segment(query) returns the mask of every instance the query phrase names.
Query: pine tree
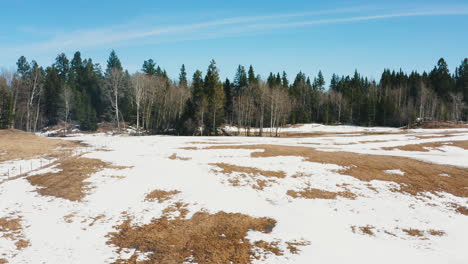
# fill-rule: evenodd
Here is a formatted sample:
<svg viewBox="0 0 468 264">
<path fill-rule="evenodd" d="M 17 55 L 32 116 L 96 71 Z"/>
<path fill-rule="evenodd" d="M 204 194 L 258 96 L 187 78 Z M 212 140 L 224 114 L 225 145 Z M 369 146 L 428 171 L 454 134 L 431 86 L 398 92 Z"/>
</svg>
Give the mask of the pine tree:
<svg viewBox="0 0 468 264">
<path fill-rule="evenodd" d="M 288 89 L 289 87 L 289 83 L 286 72 L 284 70 L 282 74 L 282 78 L 281 80 L 283 88 Z"/>
<path fill-rule="evenodd" d="M 183 63 L 180 70 L 179 79 L 179 85 L 184 88 L 187 88 L 188 86 L 187 78 L 187 74 L 185 69 L 185 65 Z"/>
<path fill-rule="evenodd" d="M 57 70 L 55 67 L 48 67 L 46 70 L 46 76 L 44 88 L 45 90 L 45 100 L 44 104 L 45 112 L 45 116 L 48 121 L 48 125 L 54 125 L 58 123 L 63 106 L 61 94 L 61 88 L 62 86 L 61 79 Z"/>
<path fill-rule="evenodd" d="M 204 89 L 208 99 L 208 108 L 212 115 L 212 119 L 210 120 L 211 124 L 212 133 L 216 135 L 217 133 L 217 128 L 221 122 L 224 114 L 223 108 L 225 101 L 225 95 L 223 89 L 222 84 L 219 77 L 219 73 L 214 60 L 212 60 L 208 68 L 204 83 Z"/>
<path fill-rule="evenodd" d="M 155 75 L 156 73 L 155 65 L 156 67 L 156 65 L 152 59 L 150 59 L 143 62 L 142 70 L 145 74 L 150 75 Z"/>
</svg>

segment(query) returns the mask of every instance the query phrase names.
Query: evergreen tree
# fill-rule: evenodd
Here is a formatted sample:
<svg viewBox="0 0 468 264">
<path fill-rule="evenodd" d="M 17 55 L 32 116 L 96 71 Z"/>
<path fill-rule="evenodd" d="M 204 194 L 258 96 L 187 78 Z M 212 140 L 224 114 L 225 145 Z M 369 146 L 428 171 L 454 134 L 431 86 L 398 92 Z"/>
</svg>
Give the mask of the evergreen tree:
<svg viewBox="0 0 468 264">
<path fill-rule="evenodd" d="M 282 78 L 281 80 L 283 88 L 288 89 L 289 87 L 289 83 L 286 72 L 284 70 L 282 74 Z"/>
<path fill-rule="evenodd" d="M 245 70 L 244 66 L 240 65 L 239 65 L 237 69 L 236 74 L 234 78 L 234 83 L 233 83 L 236 96 L 242 93 L 246 88 L 248 84 L 248 80 L 246 71 Z"/>
<path fill-rule="evenodd" d="M 143 62 L 142 70 L 145 74 L 150 75 L 155 75 L 156 73 L 156 68 L 155 70 L 156 65 L 152 59 L 150 59 Z"/>
<path fill-rule="evenodd" d="M 44 105 L 45 111 L 45 116 L 48 121 L 48 125 L 53 125 L 57 124 L 60 119 L 61 112 L 63 107 L 63 104 L 61 94 L 61 90 L 62 86 L 61 79 L 59 73 L 55 67 L 48 67 L 46 70 L 46 76 L 44 88 L 45 90 L 45 101 Z"/>
<path fill-rule="evenodd" d="M 223 119 L 224 113 L 223 108 L 225 101 L 225 96 L 222 84 L 219 77 L 219 73 L 214 60 L 212 60 L 208 68 L 207 72 L 205 76 L 204 85 L 204 89 L 207 96 L 208 102 L 208 108 L 212 116 L 212 118 L 208 120 L 209 128 L 213 134 L 217 135 L 217 128 L 221 123 Z"/>
<path fill-rule="evenodd" d="M 183 64 L 182 64 L 179 76 L 179 85 L 184 88 L 187 88 L 188 86 L 187 78 L 187 74 L 185 69 L 185 65 Z"/>
</svg>

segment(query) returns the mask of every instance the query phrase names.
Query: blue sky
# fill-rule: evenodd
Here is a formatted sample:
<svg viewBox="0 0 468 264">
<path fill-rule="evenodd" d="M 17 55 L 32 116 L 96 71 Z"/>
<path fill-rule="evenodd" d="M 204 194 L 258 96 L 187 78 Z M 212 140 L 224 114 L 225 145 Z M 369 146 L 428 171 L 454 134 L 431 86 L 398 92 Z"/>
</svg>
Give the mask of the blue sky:
<svg viewBox="0 0 468 264">
<path fill-rule="evenodd" d="M 383 68 L 424 71 L 432 69 L 439 57 L 445 57 L 452 71 L 468 54 L 468 1 L 400 1 L 351 1 L 335 0 L 321 1 L 251 0 L 223 1 L 207 0 L 139 1 L 39 1 L 14 0 L 2 3 L 2 22 L 0 26 L 0 68 L 13 69 L 19 56 L 24 55 L 29 60 L 34 59 L 42 65 L 51 65 L 58 53 L 64 52 L 71 58 L 76 50 L 82 51 L 82 57 L 90 57 L 96 62 L 104 64 L 110 51 L 115 48 L 125 68 L 132 72 L 139 70 L 144 60 L 152 58 L 174 78 L 178 76 L 180 65 L 184 63 L 190 75 L 197 69 L 205 71 L 212 57 L 217 61 L 222 77 L 232 77 L 238 64 L 247 65 L 252 64 L 257 72 L 264 77 L 271 71 L 275 72 L 285 70 L 291 78 L 300 70 L 313 77 L 321 69 L 328 80 L 333 72 L 341 75 L 350 74 L 356 69 L 368 76 L 378 79 Z"/>
</svg>

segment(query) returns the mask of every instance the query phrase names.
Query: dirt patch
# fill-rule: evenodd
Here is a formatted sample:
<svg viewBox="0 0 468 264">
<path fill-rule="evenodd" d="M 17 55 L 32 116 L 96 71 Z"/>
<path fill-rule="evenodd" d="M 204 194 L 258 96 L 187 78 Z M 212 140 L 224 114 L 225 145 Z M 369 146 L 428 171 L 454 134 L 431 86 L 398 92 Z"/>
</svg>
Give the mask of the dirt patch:
<svg viewBox="0 0 468 264">
<path fill-rule="evenodd" d="M 381 149 L 388 150 L 396 150 L 409 151 L 428 152 L 432 149 L 438 149 L 444 146 L 452 146 L 462 148 L 466 150 L 468 150 L 468 141 L 444 141 L 440 142 L 433 142 L 417 144 L 412 144 L 400 146 L 392 147 L 385 147 Z"/>
<path fill-rule="evenodd" d="M 8 262 L 6 259 L 2 258 L 0 258 L 0 264 L 7 264 Z"/>
<path fill-rule="evenodd" d="M 18 130 L 12 129 L 8 129 L 6 130 L 0 130 L 0 153 L 4 153 L 0 157 L 0 162 L 19 159 L 29 159 L 37 156 L 44 155 L 51 157 L 60 157 L 65 155 L 73 148 L 83 146 L 77 142 L 40 137 L 33 134 Z"/>
<path fill-rule="evenodd" d="M 253 243 L 246 237 L 248 231 L 253 230 L 264 233 L 270 233 L 276 224 L 276 220 L 269 218 L 255 218 L 244 214 L 219 212 L 215 214 L 211 214 L 204 212 L 197 212 L 189 219 L 177 219 L 171 220 L 165 217 L 154 219 L 151 223 L 140 226 L 132 225 L 129 219 L 117 227 L 118 232 L 109 234 L 109 243 L 123 249 L 134 249 L 145 254 L 147 260 L 138 263 L 181 263 L 189 261 L 201 264 L 230 263 L 246 264 L 257 258 L 254 253 L 257 247 L 272 254 L 279 253 L 273 244 Z M 115 263 L 135 263 L 139 253 L 135 253 L 130 259 L 120 259 Z"/>
<path fill-rule="evenodd" d="M 300 191 L 288 190 L 286 194 L 294 198 L 316 199 L 336 199 L 337 197 L 341 197 L 345 198 L 352 199 L 354 200 L 357 196 L 354 194 L 348 191 L 337 192 L 333 192 L 312 188 L 306 188 Z"/>
<path fill-rule="evenodd" d="M 66 199 L 72 201 L 80 201 L 85 196 L 85 192 L 89 187 L 89 183 L 85 181 L 93 174 L 105 168 L 118 169 L 122 169 L 127 167 L 116 166 L 106 162 L 96 159 L 86 158 L 78 156 L 75 156 L 58 162 L 58 165 L 54 168 L 61 170 L 60 172 L 52 172 L 30 176 L 26 178 L 31 184 L 42 187 L 37 189 L 37 192 L 43 195 L 53 196 Z"/>
<path fill-rule="evenodd" d="M 160 203 L 172 199 L 173 196 L 181 192 L 177 190 L 166 191 L 164 190 L 154 190 L 146 195 L 145 200 L 146 201 L 154 201 L 156 200 Z"/>
<path fill-rule="evenodd" d="M 394 190 L 415 195 L 425 192 L 445 192 L 462 197 L 468 197 L 468 177 L 468 169 L 429 163 L 409 158 L 392 156 L 361 154 L 349 152 L 333 152 L 319 151 L 309 147 L 297 146 L 267 145 L 254 145 L 232 146 L 211 146 L 203 149 L 246 149 L 257 150 L 251 153 L 251 157 L 301 156 L 307 161 L 328 164 L 335 164 L 345 167 L 337 172 L 344 175 L 348 175 L 363 181 L 379 180 L 398 183 L 401 188 Z M 406 173 L 403 175 L 391 174 L 385 173 L 385 171 L 398 169 Z M 440 174 L 448 174 L 452 177 L 440 177 Z M 265 151 L 257 151 L 262 148 Z"/>
<path fill-rule="evenodd" d="M 175 159 L 179 160 L 183 160 L 186 161 L 192 159 L 190 158 L 184 157 L 180 157 L 176 155 L 178 154 L 174 153 L 172 155 L 168 157 L 168 158 L 172 160 L 177 160 Z"/>
</svg>

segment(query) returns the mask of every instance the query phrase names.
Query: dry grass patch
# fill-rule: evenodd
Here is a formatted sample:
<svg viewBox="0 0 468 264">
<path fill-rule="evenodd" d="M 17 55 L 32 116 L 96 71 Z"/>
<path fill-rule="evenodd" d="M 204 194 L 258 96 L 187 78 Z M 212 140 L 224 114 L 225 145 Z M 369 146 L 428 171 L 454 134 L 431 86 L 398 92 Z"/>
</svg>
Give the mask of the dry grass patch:
<svg viewBox="0 0 468 264">
<path fill-rule="evenodd" d="M 400 146 L 392 147 L 385 147 L 381 149 L 388 150 L 396 150 L 409 151 L 428 152 L 432 149 L 438 149 L 444 146 L 453 146 L 461 148 L 468 150 L 468 141 L 443 141 L 439 142 L 433 142 L 417 144 L 412 144 Z"/>
<path fill-rule="evenodd" d="M 26 240 L 23 233 L 23 227 L 21 223 L 23 217 L 19 217 L 13 216 L 11 217 L 6 217 L 0 218 L 0 237 L 2 237 L 10 240 L 15 241 L 15 245 L 17 250 L 21 250 L 29 246 L 30 244 L 29 240 Z"/>
<path fill-rule="evenodd" d="M 468 177 L 468 169 L 430 163 L 409 158 L 392 156 L 360 154 L 349 152 L 331 152 L 319 151 L 312 148 L 300 146 L 264 145 L 254 145 L 232 146 L 227 145 L 225 146 L 211 146 L 204 149 L 248 149 L 255 150 L 262 149 L 265 151 L 256 151 L 251 153 L 251 157 L 301 156 L 307 161 L 328 164 L 335 164 L 345 167 L 338 171 L 340 174 L 352 176 L 362 181 L 367 181 L 378 180 L 399 183 L 400 187 L 399 191 L 415 195 L 425 192 L 445 192 L 462 197 L 468 197 Z M 393 170 L 398 169 L 405 172 L 405 175 L 389 174 L 385 173 L 386 170 Z M 448 174 L 452 177 L 440 177 L 440 174 Z"/>
<path fill-rule="evenodd" d="M 402 229 L 402 231 L 403 231 L 409 235 L 412 236 L 419 237 L 423 237 L 424 235 L 423 231 L 418 229 L 414 229 L 410 228 L 411 229 Z"/>
<path fill-rule="evenodd" d="M 375 236 L 374 229 L 376 228 L 373 226 L 368 225 L 366 226 L 351 226 L 353 233 L 355 233 L 359 230 L 362 234 L 365 234 L 371 236 Z"/>
<path fill-rule="evenodd" d="M 244 185 L 248 185 L 257 190 L 263 190 L 264 188 L 269 186 L 273 183 L 278 183 L 274 178 L 285 178 L 287 174 L 283 171 L 274 171 L 262 170 L 252 167 L 239 166 L 225 163 L 211 163 L 210 165 L 216 166 L 222 170 L 220 171 L 214 171 L 226 174 L 238 173 L 238 175 L 232 176 L 227 180 L 231 186 L 243 186 L 241 179 L 248 179 L 249 181 Z M 263 179 L 257 178 L 258 175 L 262 176 L 268 179 Z"/>
<path fill-rule="evenodd" d="M 444 236 L 445 234 L 445 232 L 440 230 L 429 230 L 427 231 L 430 235 L 435 236 Z"/>
<path fill-rule="evenodd" d="M 101 214 L 99 215 L 91 218 L 91 220 L 92 220 L 90 224 L 89 222 L 89 226 L 94 226 L 94 224 L 95 224 L 102 219 L 105 218 L 105 214 Z"/>
<path fill-rule="evenodd" d="M 118 169 L 122 169 L 127 167 L 116 166 L 106 162 L 96 159 L 86 158 L 78 156 L 75 156 L 61 161 L 56 167 L 61 172 L 52 172 L 30 176 L 26 178 L 31 184 L 42 187 L 36 190 L 39 194 L 63 198 L 72 201 L 80 201 L 84 196 L 89 184 L 86 180 L 88 178 L 93 174 L 105 168 Z"/>
<path fill-rule="evenodd" d="M 290 252 L 290 253 L 294 254 L 298 254 L 300 251 L 299 246 L 306 246 L 310 245 L 310 242 L 306 241 L 288 241 L 290 242 L 286 242 L 287 246 L 287 248 Z"/>
<path fill-rule="evenodd" d="M 71 149 L 82 145 L 79 143 L 71 141 L 46 138 L 37 136 L 31 133 L 13 129 L 8 129 L 6 130 L 0 130 L 0 154 L 0 162 L 19 159 L 29 159 L 41 155 L 47 155 L 53 157 L 60 157 L 66 154 Z"/>
<path fill-rule="evenodd" d="M 468 208 L 464 206 L 456 204 L 457 203 L 450 203 L 449 206 L 455 209 L 456 212 L 464 215 L 468 215 Z"/>
<path fill-rule="evenodd" d="M 182 263 L 190 260 L 195 263 L 204 264 L 232 263 L 245 264 L 250 263 L 259 256 L 255 256 L 256 247 L 273 254 L 279 254 L 274 244 L 257 243 L 257 245 L 246 238 L 248 231 L 253 230 L 264 233 L 270 233 L 276 224 L 276 220 L 269 218 L 255 218 L 244 214 L 219 212 L 215 214 L 211 214 L 204 212 L 197 212 L 189 219 L 177 219 L 171 220 L 166 217 L 155 219 L 149 224 L 138 226 L 132 225 L 129 219 L 117 227 L 118 232 L 110 233 L 108 243 L 116 246 L 121 249 L 134 249 L 146 255 L 147 259 L 137 263 Z M 139 253 L 135 253 L 130 259 L 119 259 L 115 263 L 135 263 Z"/>
<path fill-rule="evenodd" d="M 182 160 L 186 161 L 192 159 L 190 158 L 184 157 L 180 157 L 176 155 L 178 154 L 174 153 L 172 155 L 168 157 L 169 159 L 174 160 L 179 159 L 177 160 Z"/>
<path fill-rule="evenodd" d="M 216 166 L 220 168 L 222 173 L 230 174 L 231 173 L 237 172 L 237 173 L 254 175 L 257 174 L 267 177 L 284 178 L 286 175 L 284 171 L 272 171 L 262 170 L 252 167 L 239 166 L 231 164 L 223 163 L 211 163 L 208 165 L 211 165 Z"/>
<path fill-rule="evenodd" d="M 160 203 L 172 199 L 173 196 L 181 192 L 177 190 L 166 191 L 164 190 L 154 190 L 146 195 L 145 200 L 146 201 L 154 201 L 156 200 Z"/>
<path fill-rule="evenodd" d="M 216 145 L 220 144 L 224 145 L 229 144 L 242 144 L 238 142 L 218 142 L 208 141 L 206 142 L 189 142 L 189 144 L 203 144 Z"/>
<path fill-rule="evenodd" d="M 316 199 L 336 199 L 337 197 L 341 197 L 345 198 L 352 199 L 354 200 L 357 196 L 354 194 L 348 191 L 337 192 L 333 192 L 312 188 L 306 188 L 300 191 L 288 190 L 286 194 L 294 198 Z"/>
</svg>

